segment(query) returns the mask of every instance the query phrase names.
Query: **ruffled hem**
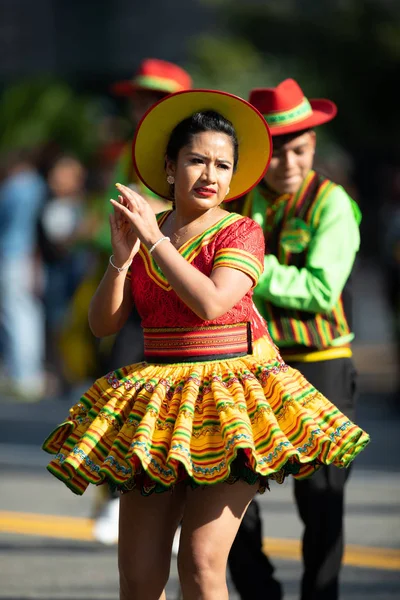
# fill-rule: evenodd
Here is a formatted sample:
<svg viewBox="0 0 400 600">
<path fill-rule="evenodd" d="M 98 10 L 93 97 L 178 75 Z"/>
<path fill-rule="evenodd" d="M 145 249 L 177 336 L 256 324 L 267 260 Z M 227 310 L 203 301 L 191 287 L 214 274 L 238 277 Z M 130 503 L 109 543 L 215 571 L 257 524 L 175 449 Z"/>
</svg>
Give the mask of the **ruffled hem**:
<svg viewBox="0 0 400 600">
<path fill-rule="evenodd" d="M 186 481 L 193 486 L 210 485 L 222 482 L 231 482 L 238 478 L 260 483 L 260 488 L 265 488 L 269 479 L 276 479 L 280 484 L 289 473 L 299 480 L 308 477 L 323 463 L 345 468 L 368 443 L 369 437 L 324 397 L 297 371 L 288 366 L 275 353 L 272 359 L 263 361 L 255 355 L 223 361 L 172 365 L 137 364 L 125 367 L 98 380 L 71 410 L 69 418 L 52 432 L 43 445 L 44 450 L 56 456 L 48 466 L 49 471 L 61 480 L 75 493 L 82 494 L 90 483 L 98 485 L 105 482 L 120 490 L 138 488 L 145 494 L 170 489 L 180 481 Z M 238 453 L 246 457 L 245 462 L 237 460 Z"/>
</svg>

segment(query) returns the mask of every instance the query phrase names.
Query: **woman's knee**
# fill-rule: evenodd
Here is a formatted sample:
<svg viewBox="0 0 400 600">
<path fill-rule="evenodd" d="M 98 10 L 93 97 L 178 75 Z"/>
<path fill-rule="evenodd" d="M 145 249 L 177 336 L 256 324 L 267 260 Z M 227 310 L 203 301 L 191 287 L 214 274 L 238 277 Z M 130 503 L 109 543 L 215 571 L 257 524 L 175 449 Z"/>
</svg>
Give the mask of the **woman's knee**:
<svg viewBox="0 0 400 600">
<path fill-rule="evenodd" d="M 200 547 L 187 549 L 181 545 L 178 556 L 178 569 L 180 578 L 182 583 L 186 580 L 194 580 L 201 586 L 210 583 L 215 583 L 220 579 L 225 580 L 226 573 L 227 557 L 222 556 L 217 547 L 206 544 Z"/>
<path fill-rule="evenodd" d="M 120 590 L 120 600 L 132 600 L 132 598 L 139 600 L 158 600 L 162 593 L 168 581 L 171 561 L 162 556 L 158 561 L 154 556 L 146 561 L 139 560 L 135 561 L 132 557 L 128 558 L 120 556 L 118 561 Z"/>
</svg>

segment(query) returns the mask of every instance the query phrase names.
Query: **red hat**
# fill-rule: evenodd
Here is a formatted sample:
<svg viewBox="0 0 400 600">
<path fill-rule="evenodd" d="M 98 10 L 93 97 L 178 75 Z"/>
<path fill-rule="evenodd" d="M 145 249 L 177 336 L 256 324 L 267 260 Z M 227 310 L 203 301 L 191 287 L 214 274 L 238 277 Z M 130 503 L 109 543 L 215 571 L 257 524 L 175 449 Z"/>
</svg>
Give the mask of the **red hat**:
<svg viewBox="0 0 400 600">
<path fill-rule="evenodd" d="M 261 88 L 253 89 L 250 93 L 249 102 L 254 106 L 262 113 L 268 124 L 272 135 L 281 135 L 303 130 L 322 124 L 331 120 L 336 116 L 337 110 L 336 106 L 332 101 L 325 99 L 307 99 L 300 87 L 294 79 L 286 79 L 274 88 Z"/>
<path fill-rule="evenodd" d="M 176 92 L 192 88 L 192 80 L 188 73 L 176 64 L 161 60 L 148 58 L 144 60 L 140 65 L 132 80 L 119 81 L 113 84 L 111 90 L 115 95 L 126 96 L 131 96 L 136 90 L 151 90 L 165 95 Z"/>
</svg>

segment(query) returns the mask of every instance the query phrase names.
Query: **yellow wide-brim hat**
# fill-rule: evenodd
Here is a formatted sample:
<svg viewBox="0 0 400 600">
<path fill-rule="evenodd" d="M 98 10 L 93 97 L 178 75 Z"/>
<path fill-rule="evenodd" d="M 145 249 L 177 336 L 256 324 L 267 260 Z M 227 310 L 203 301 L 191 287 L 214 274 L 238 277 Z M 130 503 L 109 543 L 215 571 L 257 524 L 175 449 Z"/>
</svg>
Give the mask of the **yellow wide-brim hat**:
<svg viewBox="0 0 400 600">
<path fill-rule="evenodd" d="M 165 154 L 170 135 L 177 124 L 197 112 L 212 110 L 218 112 L 232 123 L 236 131 L 239 145 L 239 158 L 237 170 L 234 174 L 230 186 L 230 191 L 225 200 L 229 201 L 244 195 L 254 187 L 263 177 L 271 160 L 272 146 L 271 135 L 265 119 L 257 109 L 240 97 L 216 90 L 194 89 L 171 94 L 158 102 L 146 113 L 138 125 L 133 143 L 133 163 L 138 176 L 149 189 L 161 197 L 171 199 L 170 190 L 165 169 Z"/>
</svg>

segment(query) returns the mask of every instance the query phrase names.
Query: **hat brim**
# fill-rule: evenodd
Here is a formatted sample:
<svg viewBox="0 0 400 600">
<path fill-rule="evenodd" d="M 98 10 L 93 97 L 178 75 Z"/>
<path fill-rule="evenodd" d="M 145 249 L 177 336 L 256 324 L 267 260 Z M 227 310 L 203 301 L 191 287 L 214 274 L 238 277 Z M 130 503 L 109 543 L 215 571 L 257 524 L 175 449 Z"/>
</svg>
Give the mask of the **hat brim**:
<svg viewBox="0 0 400 600">
<path fill-rule="evenodd" d="M 337 108 L 335 103 L 326 99 L 310 99 L 309 102 L 312 109 L 312 115 L 295 123 L 291 123 L 287 125 L 270 126 L 271 135 L 273 136 L 293 133 L 318 126 L 330 121 L 337 115 Z"/>
<path fill-rule="evenodd" d="M 239 143 L 239 156 L 238 167 L 232 178 L 230 191 L 224 201 L 230 201 L 247 193 L 262 179 L 270 162 L 272 150 L 272 142 L 269 128 L 265 120 L 258 110 L 241 98 L 222 91 L 197 89 L 178 92 L 162 99 L 145 114 L 136 130 L 133 146 L 133 163 L 138 176 L 147 187 L 160 197 L 170 199 L 170 186 L 167 182 L 165 170 L 165 154 L 169 138 L 175 126 L 184 119 L 199 111 L 214 110 L 233 123 Z"/>
</svg>

